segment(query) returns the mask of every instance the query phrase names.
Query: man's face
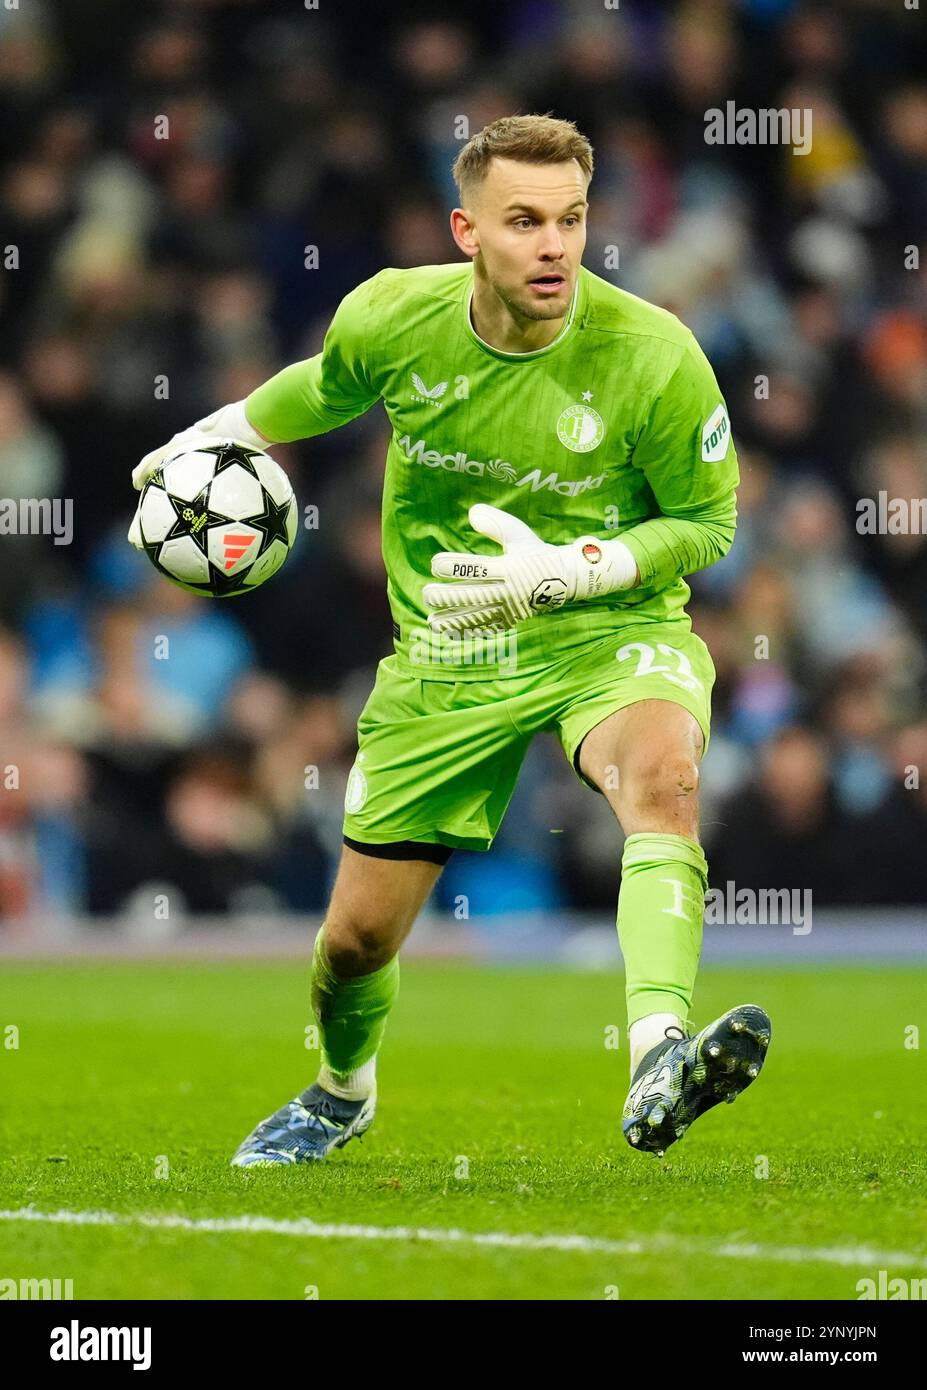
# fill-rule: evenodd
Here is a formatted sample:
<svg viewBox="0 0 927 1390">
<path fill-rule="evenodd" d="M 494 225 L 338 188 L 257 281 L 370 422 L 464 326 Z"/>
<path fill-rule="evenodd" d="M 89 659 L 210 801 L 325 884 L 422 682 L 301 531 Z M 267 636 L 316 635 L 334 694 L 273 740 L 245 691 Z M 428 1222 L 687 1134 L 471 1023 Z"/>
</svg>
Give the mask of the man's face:
<svg viewBox="0 0 927 1390">
<path fill-rule="evenodd" d="M 471 201 L 472 226 L 470 239 L 478 245 L 478 265 L 499 297 L 516 313 L 527 319 L 541 320 L 562 318 L 569 308 L 586 240 L 586 178 L 575 159 L 558 164 L 538 165 L 495 157 Z"/>
</svg>

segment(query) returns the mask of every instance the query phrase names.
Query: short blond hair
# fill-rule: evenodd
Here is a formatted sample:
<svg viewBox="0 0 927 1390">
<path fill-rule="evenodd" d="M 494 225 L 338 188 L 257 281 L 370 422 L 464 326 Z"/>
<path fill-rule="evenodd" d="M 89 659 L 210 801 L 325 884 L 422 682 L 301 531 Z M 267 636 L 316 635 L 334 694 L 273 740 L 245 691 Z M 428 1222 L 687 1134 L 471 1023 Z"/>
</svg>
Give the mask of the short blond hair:
<svg viewBox="0 0 927 1390">
<path fill-rule="evenodd" d="M 594 164 L 592 145 L 571 120 L 556 118 L 549 113 L 502 117 L 490 123 L 468 141 L 458 155 L 452 167 L 452 172 L 463 203 L 486 177 L 492 159 L 497 157 L 537 164 L 561 163 L 574 158 L 579 164 L 588 184 L 592 177 Z"/>
</svg>

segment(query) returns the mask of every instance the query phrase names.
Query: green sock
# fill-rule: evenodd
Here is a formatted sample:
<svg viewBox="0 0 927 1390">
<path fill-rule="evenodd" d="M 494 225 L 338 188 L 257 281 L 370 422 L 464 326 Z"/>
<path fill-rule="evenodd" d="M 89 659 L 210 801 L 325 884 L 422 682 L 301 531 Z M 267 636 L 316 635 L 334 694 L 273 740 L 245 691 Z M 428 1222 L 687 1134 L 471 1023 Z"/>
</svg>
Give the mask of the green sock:
<svg viewBox="0 0 927 1390">
<path fill-rule="evenodd" d="M 373 973 L 345 980 L 335 977 L 325 948 L 323 924 L 316 937 L 311 972 L 311 1007 L 321 1029 L 322 1068 L 338 1078 L 347 1078 L 373 1059 L 380 1046 L 388 1014 L 398 994 L 400 974 L 398 956 Z"/>
<path fill-rule="evenodd" d="M 687 1021 L 700 955 L 708 863 L 699 844 L 679 835 L 647 832 L 627 836 L 622 859 L 622 880 L 618 903 L 618 934 L 625 965 L 628 1025 L 652 1013 L 672 1013 Z"/>
</svg>

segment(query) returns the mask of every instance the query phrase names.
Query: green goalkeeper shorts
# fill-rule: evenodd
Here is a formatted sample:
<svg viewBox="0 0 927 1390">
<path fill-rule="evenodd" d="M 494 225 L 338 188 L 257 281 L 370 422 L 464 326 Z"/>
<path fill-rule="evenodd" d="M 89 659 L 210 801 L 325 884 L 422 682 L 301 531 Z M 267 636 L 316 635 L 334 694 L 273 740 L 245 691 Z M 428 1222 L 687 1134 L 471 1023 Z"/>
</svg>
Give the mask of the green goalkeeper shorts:
<svg viewBox="0 0 927 1390">
<path fill-rule="evenodd" d="M 576 759 L 584 736 L 613 712 L 645 699 L 663 699 L 685 707 L 699 723 L 707 749 L 714 667 L 705 644 L 684 622 L 650 623 L 599 638 L 533 676 L 461 681 L 426 679 L 398 670 L 395 655 L 380 661 L 375 685 L 358 721 L 358 752 L 346 788 L 344 836 L 360 844 L 381 845 L 410 840 L 473 850 L 488 850 L 502 821 L 531 738 L 540 731 L 555 731 L 572 766 L 581 777 Z"/>
</svg>

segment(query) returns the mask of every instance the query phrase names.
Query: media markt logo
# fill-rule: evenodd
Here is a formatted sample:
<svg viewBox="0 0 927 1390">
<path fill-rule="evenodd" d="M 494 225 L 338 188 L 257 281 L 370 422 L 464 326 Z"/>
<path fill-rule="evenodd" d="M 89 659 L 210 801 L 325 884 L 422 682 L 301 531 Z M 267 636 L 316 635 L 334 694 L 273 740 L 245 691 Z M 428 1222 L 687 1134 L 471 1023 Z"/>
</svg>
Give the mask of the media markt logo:
<svg viewBox="0 0 927 1390">
<path fill-rule="evenodd" d="M 360 811 L 365 804 L 368 796 L 368 785 L 366 777 L 359 764 L 364 759 L 361 752 L 349 774 L 346 789 L 344 805 L 347 813 L 354 814 Z"/>
<path fill-rule="evenodd" d="M 573 452 L 586 453 L 597 447 L 603 438 L 605 430 L 602 416 L 586 402 L 591 398 L 591 392 L 583 392 L 584 402 L 570 406 L 562 411 L 557 421 L 557 434 L 561 443 Z"/>
<path fill-rule="evenodd" d="M 453 453 L 442 453 L 438 450 L 429 449 L 425 440 L 419 439 L 413 444 L 408 433 L 397 441 L 409 463 L 416 463 L 428 469 L 459 473 L 477 477 L 486 477 L 518 487 L 528 487 L 533 492 L 552 491 L 565 496 L 577 496 L 587 491 L 596 490 L 606 482 L 606 474 L 588 475 L 582 479 L 561 478 L 557 472 L 544 473 L 538 467 L 520 476 L 508 460 L 497 458 L 485 460 L 471 458 L 466 450 L 458 450 Z"/>
</svg>

